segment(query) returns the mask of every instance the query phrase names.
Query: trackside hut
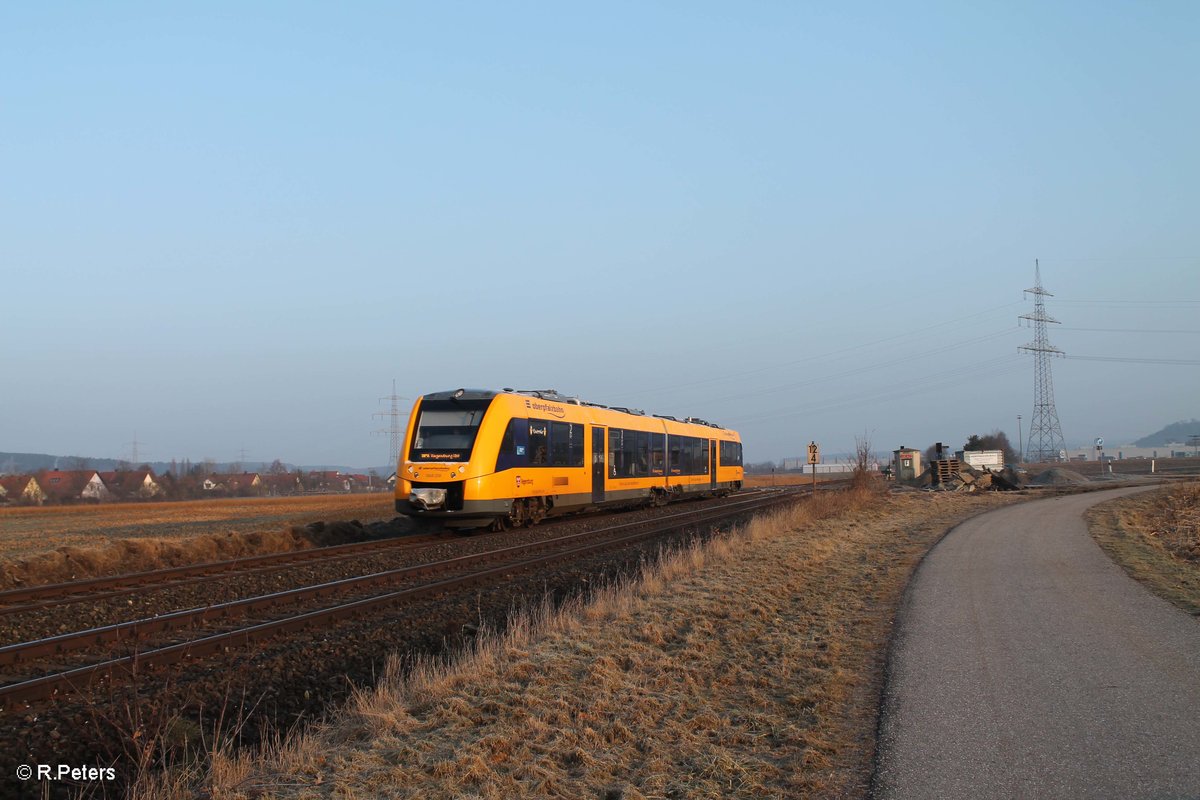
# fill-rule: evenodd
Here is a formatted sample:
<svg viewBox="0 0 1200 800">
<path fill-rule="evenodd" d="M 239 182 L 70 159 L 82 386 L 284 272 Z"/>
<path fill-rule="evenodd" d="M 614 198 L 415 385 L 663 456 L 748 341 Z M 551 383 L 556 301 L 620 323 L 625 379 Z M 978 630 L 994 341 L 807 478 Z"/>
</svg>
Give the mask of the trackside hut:
<svg viewBox="0 0 1200 800">
<path fill-rule="evenodd" d="M 921 474 L 921 451 L 903 446 L 893 452 L 893 470 L 897 481 L 907 481 L 916 480 Z"/>
</svg>

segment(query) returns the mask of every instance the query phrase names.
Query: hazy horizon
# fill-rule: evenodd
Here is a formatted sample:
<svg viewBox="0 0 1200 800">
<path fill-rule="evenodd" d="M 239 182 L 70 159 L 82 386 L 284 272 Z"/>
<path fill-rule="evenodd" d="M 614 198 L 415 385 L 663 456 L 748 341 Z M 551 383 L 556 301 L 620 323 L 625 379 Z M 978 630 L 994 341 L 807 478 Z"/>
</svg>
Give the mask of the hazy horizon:
<svg viewBox="0 0 1200 800">
<path fill-rule="evenodd" d="M 1015 444 L 1017 414 L 1027 432 L 1033 408 L 1033 357 L 1017 353 L 1034 332 L 1018 325 L 1039 258 L 1053 342 L 1071 357 L 1052 364 L 1058 414 L 1068 446 L 1137 439 L 1176 421 L 1200 417 L 1200 228 L 1197 219 L 1200 52 L 1194 45 L 1200 5 L 1113 6 L 1080 3 L 837 7 L 613 4 L 587 9 L 526 4 L 437 7 L 366 3 L 336 8 L 288 4 L 8 6 L 0 15 L 0 261 L 4 266 L 0 361 L 0 451 L 127 457 L 136 432 L 142 460 L 203 459 L 377 466 L 388 461 L 384 398 L 456 388 L 553 388 L 597 402 L 710 420 L 742 432 L 748 461 L 779 461 L 816 439 L 825 453 L 848 452 L 865 433 L 879 452 L 1004 430 Z"/>
</svg>

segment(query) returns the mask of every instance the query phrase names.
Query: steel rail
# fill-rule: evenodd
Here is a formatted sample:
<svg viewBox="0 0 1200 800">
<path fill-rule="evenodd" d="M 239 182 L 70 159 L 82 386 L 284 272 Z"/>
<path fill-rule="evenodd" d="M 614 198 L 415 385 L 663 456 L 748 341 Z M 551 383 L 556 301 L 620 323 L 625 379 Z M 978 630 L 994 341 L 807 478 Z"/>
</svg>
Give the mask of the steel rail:
<svg viewBox="0 0 1200 800">
<path fill-rule="evenodd" d="M 393 549 L 406 549 L 429 543 L 435 539 L 429 535 L 415 534 L 402 537 L 243 557 L 232 559 L 66 582 L 27 587 L 0 592 L 0 617 L 82 602 L 91 602 L 145 592 L 172 589 L 295 566 L 311 561 L 338 562 Z M 552 525 L 567 518 L 549 520 Z M 45 595 L 51 599 L 37 600 Z M 37 602 L 20 602 L 33 599 Z"/>
<path fill-rule="evenodd" d="M 226 578 L 232 575 L 248 574 L 277 567 L 289 567 L 309 561 L 340 561 L 395 548 L 404 548 L 430 542 L 423 534 L 283 552 L 241 557 L 233 559 L 80 580 L 12 589 L 0 592 L 0 604 L 22 603 L 0 607 L 0 616 L 78 602 L 89 601 L 139 592 L 160 587 L 172 588 Z M 31 603 L 21 601 L 36 600 L 45 595 L 52 599 Z"/>
<path fill-rule="evenodd" d="M 77 689 L 81 680 L 123 672 L 133 674 L 138 669 L 199 657 L 279 633 L 299 630 L 318 623 L 330 624 L 395 602 L 420 600 L 454 588 L 471 586 L 506 574 L 631 544 L 691 525 L 709 523 L 778 505 L 796 498 L 796 492 L 782 492 L 762 497 L 724 505 L 719 508 L 680 513 L 651 521 L 631 522 L 603 529 L 606 534 L 639 527 L 644 529 L 600 542 L 592 542 L 458 576 L 249 626 L 49 675 L 0 686 L 0 708 L 7 710 L 18 704 L 51 697 L 59 692 Z M 566 544 L 601 533 L 590 531 L 530 545 L 516 546 L 429 564 L 412 569 L 435 570 L 439 565 L 477 563 L 483 555 L 531 553 L 546 549 L 549 543 Z"/>
<path fill-rule="evenodd" d="M 601 536 L 640 526 L 653 525 L 661 521 L 677 524 L 679 519 L 704 514 L 714 509 L 706 508 L 669 515 L 650 521 L 637 521 L 527 544 L 511 546 L 424 564 L 409 566 L 200 607 L 23 642 L 0 647 L 0 666 L 12 665 L 124 640 L 138 641 L 148 635 L 173 631 L 216 620 L 247 616 L 253 613 L 281 605 L 314 600 L 344 591 L 394 583 L 400 580 L 472 566 L 517 554 L 557 547 L 585 537 Z M 720 508 L 738 507 L 755 500 L 741 500 Z"/>
</svg>

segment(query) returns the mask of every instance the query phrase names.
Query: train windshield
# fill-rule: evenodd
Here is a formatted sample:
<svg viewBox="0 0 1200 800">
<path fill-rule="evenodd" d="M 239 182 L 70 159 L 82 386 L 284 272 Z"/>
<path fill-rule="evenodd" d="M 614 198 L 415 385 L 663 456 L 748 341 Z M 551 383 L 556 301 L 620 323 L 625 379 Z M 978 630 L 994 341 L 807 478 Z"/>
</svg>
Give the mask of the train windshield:
<svg viewBox="0 0 1200 800">
<path fill-rule="evenodd" d="M 445 401 L 422 406 L 411 449 L 411 459 L 429 461 L 468 461 L 478 430 L 490 401 L 467 401 L 457 402 Z"/>
</svg>

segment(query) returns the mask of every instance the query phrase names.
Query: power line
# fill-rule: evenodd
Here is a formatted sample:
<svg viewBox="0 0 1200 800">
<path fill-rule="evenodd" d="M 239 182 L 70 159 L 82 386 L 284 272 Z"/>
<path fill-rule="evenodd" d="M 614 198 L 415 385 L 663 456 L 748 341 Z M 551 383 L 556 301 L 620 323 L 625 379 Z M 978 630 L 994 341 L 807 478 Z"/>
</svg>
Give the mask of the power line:
<svg viewBox="0 0 1200 800">
<path fill-rule="evenodd" d="M 954 325 L 1019 305 L 1021 301 L 1014 301 L 971 314 L 937 323 L 926 327 L 907 331 L 903 333 L 819 354 L 804 357 L 796 360 L 733 373 L 725 372 L 718 376 L 699 380 L 642 390 L 632 390 L 639 396 L 666 391 L 688 388 L 724 381 L 739 379 L 767 372 L 774 372 L 791 367 L 837 356 L 863 349 L 913 337 L 948 326 Z"/>
<path fill-rule="evenodd" d="M 1184 334 L 1200 334 L 1200 329 L 1137 329 L 1115 328 L 1088 328 L 1064 327 L 1059 330 L 1071 331 L 1130 333 L 1167 334 L 1175 335 Z"/>
<path fill-rule="evenodd" d="M 841 372 L 809 378 L 803 381 L 756 390 L 750 390 L 715 398 L 711 402 L 718 402 L 794 390 L 808 386 L 825 383 L 831 380 L 854 376 L 875 370 L 889 367 L 952 351 L 964 347 L 969 347 L 985 341 L 993 340 L 1010 334 L 1017 328 L 1009 328 L 1004 330 L 990 333 L 968 339 L 962 339 L 950 344 L 912 354 L 875 363 Z"/>
<path fill-rule="evenodd" d="M 1064 356 L 1069 359 L 1074 360 L 1105 362 L 1132 363 L 1178 366 L 1200 366 L 1200 360 L 1182 359 L 1149 358 L 1127 357 L 1085 356 Z"/>
<path fill-rule="evenodd" d="M 1130 299 L 1112 300 L 1088 299 L 1078 299 L 1074 300 L 1061 300 L 1055 301 L 1063 305 L 1108 305 L 1119 306 L 1140 305 L 1160 307 L 1167 306 L 1189 306 L 1200 305 L 1200 300 L 1181 299 L 1163 300 L 1134 300 Z"/>
<path fill-rule="evenodd" d="M 1003 375 L 1022 369 L 1023 359 L 1016 355 L 1004 355 L 963 367 L 953 368 L 904 382 L 891 381 L 868 390 L 857 390 L 853 393 L 839 397 L 821 396 L 819 405 L 782 407 L 726 420 L 731 424 L 740 424 L 794 416 L 804 414 L 816 414 L 833 409 L 851 407 L 879 401 L 880 397 L 887 396 L 890 404 L 893 397 L 917 395 L 959 385 L 963 379 L 979 375 L 990 377 Z"/>
</svg>

